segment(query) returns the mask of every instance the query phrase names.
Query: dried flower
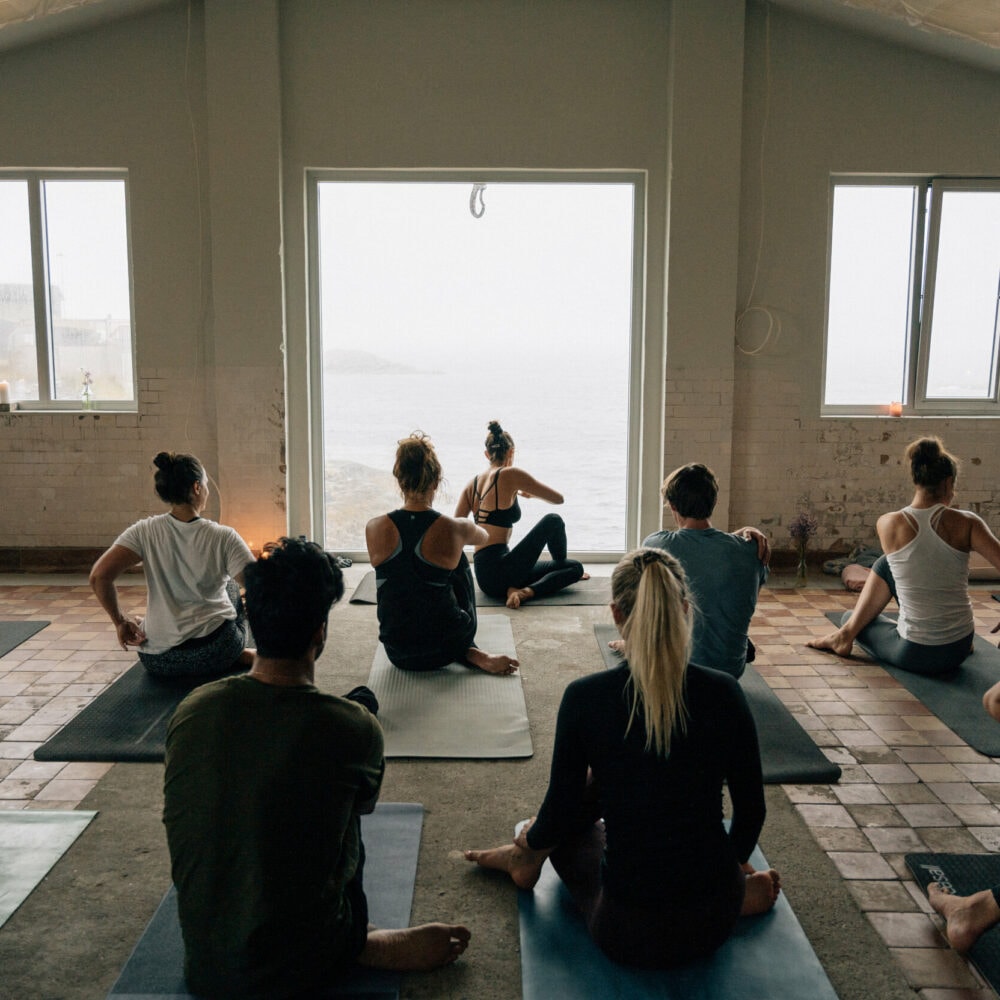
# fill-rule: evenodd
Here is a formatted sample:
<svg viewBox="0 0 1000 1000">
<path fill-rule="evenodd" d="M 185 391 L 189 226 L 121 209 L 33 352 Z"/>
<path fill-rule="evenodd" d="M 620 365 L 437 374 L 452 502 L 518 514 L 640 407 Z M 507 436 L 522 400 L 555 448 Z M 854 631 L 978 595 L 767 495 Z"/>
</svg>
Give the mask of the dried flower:
<svg viewBox="0 0 1000 1000">
<path fill-rule="evenodd" d="M 93 384 L 93 378 L 90 370 L 85 370 L 81 368 L 80 370 L 83 376 L 82 385 L 85 390 L 90 388 Z"/>
<path fill-rule="evenodd" d="M 801 544 L 803 544 L 817 532 L 819 524 L 816 517 L 803 510 L 793 520 L 789 526 L 789 532 L 791 537 Z"/>
</svg>

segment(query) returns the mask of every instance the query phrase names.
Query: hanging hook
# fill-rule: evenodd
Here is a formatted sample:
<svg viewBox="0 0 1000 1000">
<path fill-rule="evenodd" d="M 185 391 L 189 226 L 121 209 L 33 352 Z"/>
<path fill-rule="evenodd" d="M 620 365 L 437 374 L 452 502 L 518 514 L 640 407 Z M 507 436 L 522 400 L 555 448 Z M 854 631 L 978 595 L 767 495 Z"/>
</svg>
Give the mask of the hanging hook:
<svg viewBox="0 0 1000 1000">
<path fill-rule="evenodd" d="M 474 218 L 478 219 L 483 217 L 485 210 L 484 192 L 487 185 L 482 183 L 474 183 L 470 197 L 469 204 L 470 212 Z M 477 196 L 478 198 L 478 211 L 477 208 Z"/>
</svg>

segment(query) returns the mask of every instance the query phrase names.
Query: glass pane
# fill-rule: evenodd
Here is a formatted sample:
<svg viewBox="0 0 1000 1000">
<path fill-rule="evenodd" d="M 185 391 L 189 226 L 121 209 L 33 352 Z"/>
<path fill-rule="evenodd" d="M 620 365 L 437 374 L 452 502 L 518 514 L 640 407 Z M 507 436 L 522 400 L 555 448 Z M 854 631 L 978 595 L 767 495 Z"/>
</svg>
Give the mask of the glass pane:
<svg viewBox="0 0 1000 1000">
<path fill-rule="evenodd" d="M 629 184 L 490 183 L 484 192 L 485 214 L 475 219 L 470 211 L 471 182 L 320 182 L 318 201 L 319 260 L 322 339 L 326 541 L 335 550 L 363 550 L 366 520 L 400 505 L 391 471 L 397 441 L 417 428 L 432 436 L 446 475 L 435 506 L 450 514 L 465 483 L 485 467 L 484 444 L 489 420 L 497 418 L 516 440 L 517 464 L 567 498 L 559 513 L 566 519 L 570 549 L 620 551 L 625 543 L 633 210 L 634 188 Z M 515 539 L 550 509 L 542 501 L 528 500 Z"/>
<path fill-rule="evenodd" d="M 37 355 L 36 350 L 27 181 L 22 180 L 0 181 L 0 311 L 0 381 L 8 381 L 11 401 L 38 399 Z"/>
<path fill-rule="evenodd" d="M 124 181 L 90 181 L 48 181 L 44 183 L 52 322 L 52 347 L 55 375 L 54 398 L 61 400 L 80 400 L 88 389 L 93 400 L 134 400 L 132 338 Z"/>
<path fill-rule="evenodd" d="M 826 355 L 825 403 L 831 405 L 883 405 L 904 400 L 907 353 L 914 202 L 916 190 L 913 186 L 862 186 L 845 185 L 835 187 L 834 195 Z"/>
<path fill-rule="evenodd" d="M 930 328 L 931 334 L 926 393 L 929 398 L 980 399 L 992 398 L 995 390 L 997 355 L 997 312 L 1000 289 L 1000 191 L 948 191 L 943 192 Z"/>
</svg>

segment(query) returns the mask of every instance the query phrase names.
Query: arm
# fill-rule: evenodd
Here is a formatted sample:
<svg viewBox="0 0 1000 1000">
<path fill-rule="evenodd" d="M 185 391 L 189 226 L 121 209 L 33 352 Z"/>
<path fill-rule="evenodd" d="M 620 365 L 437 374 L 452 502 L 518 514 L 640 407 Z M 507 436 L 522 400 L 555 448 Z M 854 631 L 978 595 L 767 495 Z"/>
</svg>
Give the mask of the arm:
<svg viewBox="0 0 1000 1000">
<path fill-rule="evenodd" d="M 755 846 L 764 822 L 766 811 L 758 741 L 755 724 L 742 690 L 734 681 L 732 700 L 726 703 L 732 706 L 724 727 L 733 734 L 729 744 L 729 759 L 727 763 L 727 782 L 732 802 L 732 821 L 729 836 L 740 862 L 745 864 Z"/>
<path fill-rule="evenodd" d="M 970 541 L 971 549 L 989 561 L 995 568 L 1000 569 L 1000 542 L 981 518 L 977 515 L 970 512 L 962 512 L 971 520 L 970 535 Z"/>
<path fill-rule="evenodd" d="M 771 553 L 770 544 L 768 537 L 756 527 L 746 526 L 732 533 L 748 541 L 756 542 L 758 557 L 761 563 L 765 566 L 769 565 Z"/>
<path fill-rule="evenodd" d="M 564 498 L 562 494 L 537 480 L 523 469 L 513 468 L 508 471 L 509 479 L 512 479 L 517 493 L 526 498 L 538 498 L 555 505 L 560 505 L 564 503 Z"/>
<path fill-rule="evenodd" d="M 130 645 L 137 646 L 146 641 L 146 637 L 135 618 L 123 613 L 119 606 L 117 587 L 115 581 L 122 573 L 141 562 L 139 554 L 124 546 L 116 544 L 110 547 L 96 562 L 90 573 L 89 582 L 100 604 L 108 614 L 116 629 L 119 643 L 122 649 L 126 649 Z"/>
<path fill-rule="evenodd" d="M 489 535 L 485 528 L 477 525 L 467 519 L 452 519 L 456 536 L 460 542 L 460 547 L 467 545 L 479 546 L 489 541 Z"/>
<path fill-rule="evenodd" d="M 471 481 L 463 491 L 456 506 L 455 517 L 461 519 L 467 518 L 473 509 L 472 495 L 473 491 L 473 482 Z"/>
<path fill-rule="evenodd" d="M 355 798 L 355 812 L 360 815 L 366 815 L 373 812 L 378 800 L 385 770 L 384 745 L 384 737 L 381 728 L 373 715 L 370 719 L 371 725 L 371 736 L 368 754 L 359 769 L 359 783 Z"/>
</svg>

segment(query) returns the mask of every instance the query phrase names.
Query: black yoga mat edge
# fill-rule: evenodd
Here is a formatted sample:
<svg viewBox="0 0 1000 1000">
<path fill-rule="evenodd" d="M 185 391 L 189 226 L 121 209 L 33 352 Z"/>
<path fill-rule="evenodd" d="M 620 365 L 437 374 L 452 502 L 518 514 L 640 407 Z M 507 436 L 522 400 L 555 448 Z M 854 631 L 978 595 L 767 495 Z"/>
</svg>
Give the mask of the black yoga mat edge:
<svg viewBox="0 0 1000 1000">
<path fill-rule="evenodd" d="M 50 621 L 5 620 L 0 622 L 0 656 L 4 656 L 49 625 Z"/>
</svg>

